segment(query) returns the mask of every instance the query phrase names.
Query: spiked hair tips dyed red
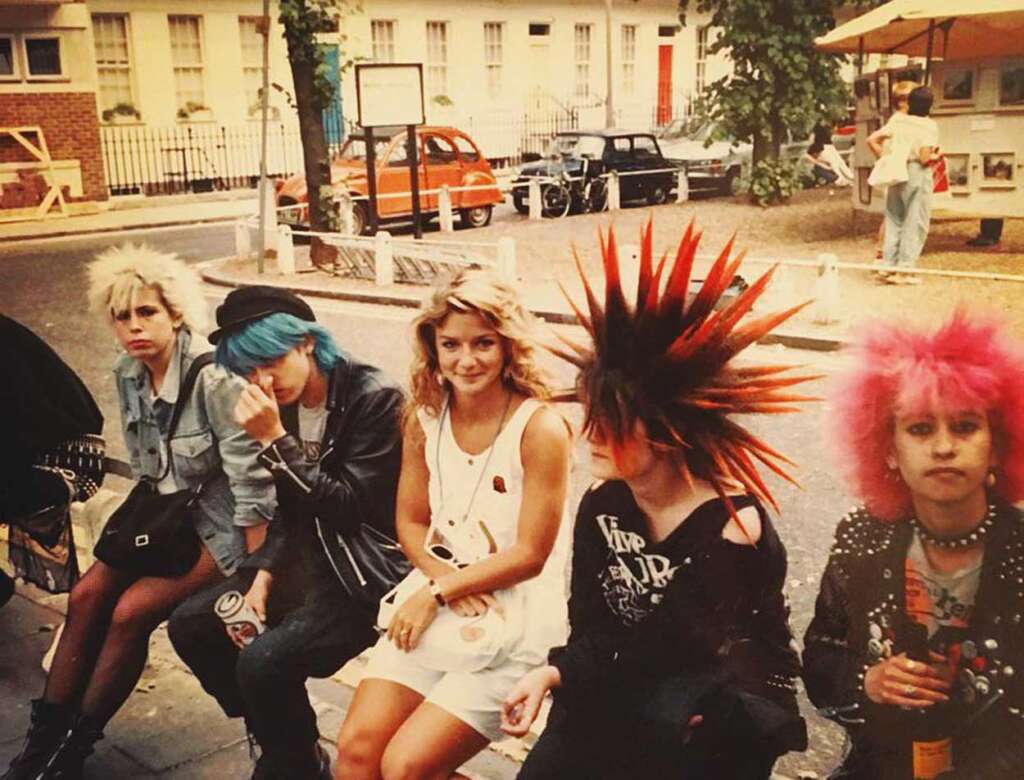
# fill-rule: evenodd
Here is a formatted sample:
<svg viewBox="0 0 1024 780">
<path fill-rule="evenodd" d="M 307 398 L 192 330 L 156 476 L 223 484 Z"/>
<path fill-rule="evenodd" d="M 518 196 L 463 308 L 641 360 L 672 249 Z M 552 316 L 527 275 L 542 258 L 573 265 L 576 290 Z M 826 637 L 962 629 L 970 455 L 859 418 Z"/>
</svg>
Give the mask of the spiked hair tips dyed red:
<svg viewBox="0 0 1024 780">
<path fill-rule="evenodd" d="M 801 309 L 801 305 L 776 313 L 744 320 L 770 281 L 774 267 L 727 304 L 716 308 L 742 262 L 742 255 L 731 259 L 732 241 L 727 244 L 709 270 L 698 293 L 688 302 L 688 291 L 701 234 L 690 223 L 671 263 L 666 253 L 655 266 L 652 255 L 652 226 L 650 221 L 642 231 L 636 302 L 628 303 L 623 289 L 614 231 L 600 237 L 605 281 L 604 304 L 599 300 L 575 257 L 586 298 L 587 313 L 568 300 L 593 343 L 583 346 L 566 341 L 569 348 L 551 350 L 580 369 L 575 391 L 561 397 L 578 399 L 585 407 L 584 431 L 597 429 L 608 439 L 618 458 L 642 421 L 652 447 L 675 458 L 685 479 L 706 479 L 722 497 L 737 483 L 770 505 L 776 505 L 759 472 L 758 463 L 791 482 L 785 467 L 793 463 L 732 419 L 733 414 L 772 414 L 798 411 L 795 403 L 814 399 L 789 392 L 787 388 L 816 377 L 783 375 L 791 366 L 734 366 L 733 357 Z"/>
<path fill-rule="evenodd" d="M 992 431 L 998 462 L 994 492 L 1011 503 L 1024 498 L 1024 344 L 1012 342 L 996 322 L 969 315 L 959 308 L 937 329 L 914 328 L 904 324 L 876 322 L 866 326 L 852 352 L 853 366 L 837 379 L 830 391 L 832 428 L 845 475 L 852 490 L 879 519 L 893 522 L 911 512 L 911 497 L 902 480 L 889 479 L 886 459 L 891 450 L 895 413 L 986 411 Z"/>
</svg>

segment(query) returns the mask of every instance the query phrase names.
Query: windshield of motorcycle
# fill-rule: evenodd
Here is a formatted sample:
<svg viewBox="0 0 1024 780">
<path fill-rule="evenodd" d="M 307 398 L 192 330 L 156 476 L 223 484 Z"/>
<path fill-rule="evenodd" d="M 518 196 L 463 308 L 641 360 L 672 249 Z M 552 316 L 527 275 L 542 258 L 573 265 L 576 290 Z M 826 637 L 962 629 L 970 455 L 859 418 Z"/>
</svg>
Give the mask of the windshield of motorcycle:
<svg viewBox="0 0 1024 780">
<path fill-rule="evenodd" d="M 604 149 L 604 139 L 596 136 L 574 135 L 561 135 L 553 138 L 549 143 L 546 154 L 549 158 L 558 156 L 582 158 L 600 159 Z"/>
</svg>

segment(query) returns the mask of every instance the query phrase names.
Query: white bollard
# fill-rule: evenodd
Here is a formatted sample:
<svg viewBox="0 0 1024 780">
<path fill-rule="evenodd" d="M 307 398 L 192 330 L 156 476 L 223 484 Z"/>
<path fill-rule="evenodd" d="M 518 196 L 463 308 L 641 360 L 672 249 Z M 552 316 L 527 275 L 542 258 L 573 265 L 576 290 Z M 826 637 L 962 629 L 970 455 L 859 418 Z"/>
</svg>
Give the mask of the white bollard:
<svg viewBox="0 0 1024 780">
<path fill-rule="evenodd" d="M 283 224 L 278 227 L 277 234 L 277 242 L 276 247 L 277 251 L 276 260 L 279 273 L 284 275 L 295 274 L 295 257 L 292 231 L 289 225 Z"/>
<path fill-rule="evenodd" d="M 339 206 L 342 232 L 347 235 L 352 235 L 354 231 L 353 204 L 351 196 L 347 192 L 343 192 L 339 197 Z"/>
<path fill-rule="evenodd" d="M 235 245 L 236 257 L 241 260 L 245 260 L 250 258 L 252 253 L 250 230 L 249 226 L 245 219 L 240 219 L 235 222 Z"/>
<path fill-rule="evenodd" d="M 542 217 L 542 209 L 540 185 L 537 180 L 531 180 L 528 185 L 529 220 L 540 220 Z"/>
<path fill-rule="evenodd" d="M 449 188 L 447 184 L 443 184 L 440 188 L 438 199 L 439 215 L 439 224 L 441 232 L 453 232 L 454 230 L 451 196 Z"/>
<path fill-rule="evenodd" d="M 677 174 L 677 184 L 676 203 L 682 203 L 688 201 L 689 197 L 689 190 L 687 174 L 685 168 L 681 168 Z"/>
<path fill-rule="evenodd" d="M 827 253 L 820 253 L 817 258 L 819 264 L 817 269 L 818 275 L 814 284 L 814 300 L 812 319 L 816 324 L 831 324 L 839 321 L 840 289 L 839 278 L 838 259 L 835 254 Z"/>
<path fill-rule="evenodd" d="M 516 247 L 514 238 L 507 236 L 503 236 L 497 240 L 498 260 L 497 259 L 498 271 L 506 276 L 511 280 L 517 280 L 517 275 Z"/>
<path fill-rule="evenodd" d="M 390 232 L 385 231 L 377 231 L 374 241 L 375 255 L 375 282 L 379 287 L 394 284 L 393 249 Z"/>
<path fill-rule="evenodd" d="M 610 171 L 607 178 L 608 192 L 607 200 L 608 204 L 608 210 L 612 211 L 621 209 L 620 198 L 619 173 L 615 171 Z"/>
</svg>

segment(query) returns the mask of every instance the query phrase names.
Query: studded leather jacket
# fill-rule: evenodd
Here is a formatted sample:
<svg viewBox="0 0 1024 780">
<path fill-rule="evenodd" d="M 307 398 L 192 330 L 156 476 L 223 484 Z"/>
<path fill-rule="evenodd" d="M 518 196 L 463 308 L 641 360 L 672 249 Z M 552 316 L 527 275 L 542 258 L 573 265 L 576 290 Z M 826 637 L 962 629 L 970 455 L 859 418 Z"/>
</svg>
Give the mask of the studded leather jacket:
<svg viewBox="0 0 1024 780">
<path fill-rule="evenodd" d="M 871 702 L 863 691 L 864 673 L 887 653 L 898 654 L 907 648 L 910 622 L 904 611 L 905 561 L 914 531 L 908 522 L 884 523 L 862 508 L 851 511 L 839 524 L 815 607 L 815 614 L 804 638 L 804 678 L 808 695 L 821 714 L 844 726 L 849 738 L 847 756 L 831 777 L 852 780 L 878 780 L 891 777 L 895 759 L 916 713 Z M 950 705 L 955 770 L 940 777 L 961 780 L 998 780 L 1021 777 L 1024 763 L 1024 513 L 1008 505 L 996 503 L 993 524 L 986 537 L 982 571 L 969 628 L 959 644 L 958 668 Z"/>
</svg>

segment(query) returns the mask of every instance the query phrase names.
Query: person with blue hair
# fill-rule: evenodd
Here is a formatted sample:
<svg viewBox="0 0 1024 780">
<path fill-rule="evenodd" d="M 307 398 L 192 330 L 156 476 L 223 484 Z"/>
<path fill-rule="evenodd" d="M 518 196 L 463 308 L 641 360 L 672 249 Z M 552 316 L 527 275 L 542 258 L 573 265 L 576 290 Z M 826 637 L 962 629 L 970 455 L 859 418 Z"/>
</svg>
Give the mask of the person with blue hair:
<svg viewBox="0 0 1024 780">
<path fill-rule="evenodd" d="M 274 476 L 282 521 L 236 575 L 184 602 L 170 618 L 169 633 L 174 648 L 229 717 L 244 717 L 248 731 L 262 749 L 252 780 L 324 780 L 331 777 L 329 756 L 319 747 L 316 719 L 304 685 L 309 677 L 328 677 L 376 641 L 375 612 L 342 574 L 350 568 L 352 537 L 375 538 L 382 544 L 395 537 L 395 500 L 401 456 L 400 422 L 404 398 L 398 386 L 378 369 L 342 352 L 305 302 L 285 289 L 254 285 L 232 291 L 217 309 L 218 330 L 211 334 L 218 364 L 249 381 L 234 410 L 237 421 L 264 448 L 258 457 Z M 265 628 L 261 633 L 223 624 L 214 610 L 219 598 L 237 590 Z"/>
</svg>

